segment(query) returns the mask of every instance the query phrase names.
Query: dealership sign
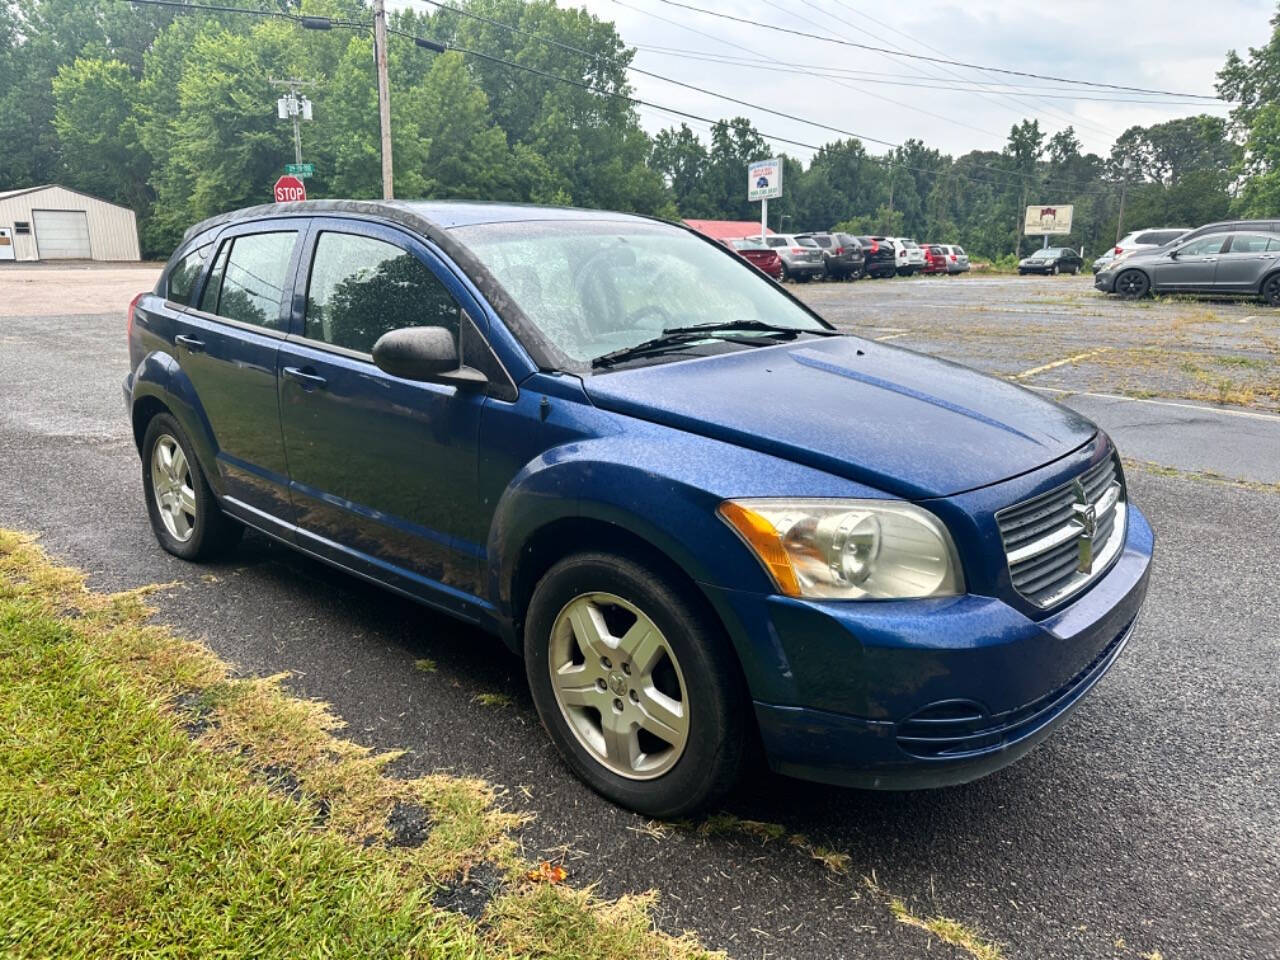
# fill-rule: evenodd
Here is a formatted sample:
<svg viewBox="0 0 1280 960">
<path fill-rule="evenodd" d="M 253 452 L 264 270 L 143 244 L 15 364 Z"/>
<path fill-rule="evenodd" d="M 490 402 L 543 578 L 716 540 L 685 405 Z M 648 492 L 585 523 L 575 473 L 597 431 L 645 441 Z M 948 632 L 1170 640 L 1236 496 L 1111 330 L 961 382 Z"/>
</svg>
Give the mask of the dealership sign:
<svg viewBox="0 0 1280 960">
<path fill-rule="evenodd" d="M 1073 205 L 1037 205 L 1028 207 L 1025 214 L 1024 231 L 1025 235 L 1066 235 L 1072 232 Z"/>
<path fill-rule="evenodd" d="M 748 201 L 756 201 L 780 198 L 782 194 L 782 162 L 780 157 L 751 163 L 748 168 Z"/>
</svg>

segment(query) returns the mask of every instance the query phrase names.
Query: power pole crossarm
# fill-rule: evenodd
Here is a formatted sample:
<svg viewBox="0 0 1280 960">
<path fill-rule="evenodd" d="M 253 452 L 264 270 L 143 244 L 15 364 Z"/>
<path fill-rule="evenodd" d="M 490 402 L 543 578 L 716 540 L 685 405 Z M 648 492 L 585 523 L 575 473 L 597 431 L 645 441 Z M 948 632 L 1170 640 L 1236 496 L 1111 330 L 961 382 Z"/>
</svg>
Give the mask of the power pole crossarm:
<svg viewBox="0 0 1280 960">
<path fill-rule="evenodd" d="M 387 61 L 387 34 L 385 0 L 373 0 L 375 36 L 375 52 L 381 144 L 381 158 L 383 193 L 383 198 L 389 200 L 394 198 L 391 129 L 390 102 Z"/>
</svg>

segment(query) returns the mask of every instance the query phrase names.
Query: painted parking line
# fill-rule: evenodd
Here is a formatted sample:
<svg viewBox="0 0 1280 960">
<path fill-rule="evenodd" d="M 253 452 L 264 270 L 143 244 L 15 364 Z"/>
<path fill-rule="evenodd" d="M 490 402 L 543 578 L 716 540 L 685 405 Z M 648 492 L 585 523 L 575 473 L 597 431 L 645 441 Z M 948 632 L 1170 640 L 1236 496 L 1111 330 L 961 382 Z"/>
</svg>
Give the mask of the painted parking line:
<svg viewBox="0 0 1280 960">
<path fill-rule="evenodd" d="M 1094 398 L 1171 407 L 1195 412 L 1238 417 L 1280 423 L 1280 415 L 1242 410 L 1206 406 L 1174 400 L 1163 400 L 1067 389 L 1030 385 L 1026 385 L 1032 390 L 1070 396 L 1082 396 Z"/>
<path fill-rule="evenodd" d="M 1111 348 L 1107 347 L 1079 354 L 1029 369 L 1013 376 L 1011 379 L 1020 380 L 1066 365 L 1071 364 L 1108 352 Z"/>
<path fill-rule="evenodd" d="M 885 342 L 909 335 L 912 331 L 905 331 L 903 332 L 895 333 L 884 336 L 874 337 L 875 342 Z"/>
</svg>

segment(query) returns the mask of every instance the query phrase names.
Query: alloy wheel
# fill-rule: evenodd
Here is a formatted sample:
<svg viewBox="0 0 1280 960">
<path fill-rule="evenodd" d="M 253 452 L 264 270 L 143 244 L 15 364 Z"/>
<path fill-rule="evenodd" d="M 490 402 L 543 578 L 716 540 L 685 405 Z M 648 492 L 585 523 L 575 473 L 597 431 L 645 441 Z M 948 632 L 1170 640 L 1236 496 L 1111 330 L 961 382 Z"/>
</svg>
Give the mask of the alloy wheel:
<svg viewBox="0 0 1280 960">
<path fill-rule="evenodd" d="M 192 537 L 197 519 L 197 507 L 190 465 L 180 445 L 172 435 L 162 433 L 153 446 L 150 468 L 153 492 L 159 515 L 167 532 L 177 541 L 185 543 Z"/>
<path fill-rule="evenodd" d="M 619 776 L 637 780 L 653 779 L 669 771 L 682 756 L 689 735 L 689 706 L 687 688 L 671 645 L 650 617 L 629 601 L 609 593 L 588 593 L 572 599 L 559 613 L 551 630 L 548 664 L 554 697 L 576 740 L 598 763 Z"/>
<path fill-rule="evenodd" d="M 1280 274 L 1276 274 L 1271 277 L 1264 286 L 1263 295 L 1266 300 L 1270 305 L 1280 307 Z"/>
<path fill-rule="evenodd" d="M 1115 286 L 1116 291 L 1126 298 L 1137 299 L 1145 295 L 1149 287 L 1149 282 L 1144 274 L 1137 270 L 1127 270 L 1117 278 Z"/>
</svg>

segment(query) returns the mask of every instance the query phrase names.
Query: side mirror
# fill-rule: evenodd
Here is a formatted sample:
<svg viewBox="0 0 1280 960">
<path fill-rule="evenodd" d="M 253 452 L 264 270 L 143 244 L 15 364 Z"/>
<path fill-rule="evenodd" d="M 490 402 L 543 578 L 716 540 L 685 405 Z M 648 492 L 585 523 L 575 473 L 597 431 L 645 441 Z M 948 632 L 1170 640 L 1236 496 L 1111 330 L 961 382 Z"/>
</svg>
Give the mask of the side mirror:
<svg viewBox="0 0 1280 960">
<path fill-rule="evenodd" d="M 1175 249 L 1170 251 L 1168 255 L 1170 259 L 1174 259 L 1176 260 L 1179 256 L 1180 251 L 1177 249 Z"/>
<path fill-rule="evenodd" d="M 462 388 L 476 389 L 487 383 L 487 378 L 479 371 L 460 365 L 454 335 L 441 326 L 426 327 L 407 327 L 391 331 L 381 336 L 373 346 L 372 359 L 378 367 L 391 375 L 412 380 L 452 384 Z"/>
</svg>

